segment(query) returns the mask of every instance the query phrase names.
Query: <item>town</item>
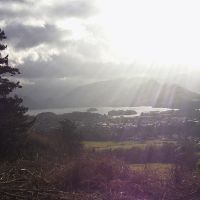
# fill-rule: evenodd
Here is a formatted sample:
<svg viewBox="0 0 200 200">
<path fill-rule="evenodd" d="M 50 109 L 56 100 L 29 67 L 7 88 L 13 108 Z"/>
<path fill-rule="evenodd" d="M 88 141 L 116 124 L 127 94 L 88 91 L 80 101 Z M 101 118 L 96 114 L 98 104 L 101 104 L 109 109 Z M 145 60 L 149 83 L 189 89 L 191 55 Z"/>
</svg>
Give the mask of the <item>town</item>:
<svg viewBox="0 0 200 200">
<path fill-rule="evenodd" d="M 200 131 L 200 110 L 194 110 L 187 112 L 180 110 L 169 110 L 160 112 L 156 111 L 152 111 L 147 113 L 142 113 L 138 116 L 120 115 L 116 116 L 106 115 L 102 115 L 97 113 L 85 112 L 75 112 L 58 115 L 51 113 L 42 113 L 37 115 L 35 123 L 31 129 L 31 131 L 44 134 L 45 132 L 50 133 L 59 131 L 60 121 L 66 119 L 73 120 L 77 125 L 77 130 L 82 136 L 86 140 L 116 140 L 120 141 L 129 140 L 161 139 L 171 139 L 175 140 L 179 138 L 183 138 L 187 137 L 193 138 L 197 138 Z"/>
</svg>

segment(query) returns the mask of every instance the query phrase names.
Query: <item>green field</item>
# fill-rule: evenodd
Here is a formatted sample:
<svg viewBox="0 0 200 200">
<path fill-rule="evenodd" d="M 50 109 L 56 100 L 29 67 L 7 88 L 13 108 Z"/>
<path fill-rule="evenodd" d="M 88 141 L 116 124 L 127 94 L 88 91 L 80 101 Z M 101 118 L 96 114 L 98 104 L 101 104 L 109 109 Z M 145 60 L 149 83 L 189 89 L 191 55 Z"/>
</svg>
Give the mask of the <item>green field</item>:
<svg viewBox="0 0 200 200">
<path fill-rule="evenodd" d="M 83 143 L 85 148 L 88 149 L 103 150 L 112 149 L 112 150 L 120 148 L 125 149 L 129 149 L 135 147 L 144 148 L 148 145 L 157 145 L 159 146 L 168 143 L 175 143 L 175 141 L 163 140 L 148 140 L 143 142 L 129 141 L 118 142 L 110 141 L 84 141 Z"/>
</svg>

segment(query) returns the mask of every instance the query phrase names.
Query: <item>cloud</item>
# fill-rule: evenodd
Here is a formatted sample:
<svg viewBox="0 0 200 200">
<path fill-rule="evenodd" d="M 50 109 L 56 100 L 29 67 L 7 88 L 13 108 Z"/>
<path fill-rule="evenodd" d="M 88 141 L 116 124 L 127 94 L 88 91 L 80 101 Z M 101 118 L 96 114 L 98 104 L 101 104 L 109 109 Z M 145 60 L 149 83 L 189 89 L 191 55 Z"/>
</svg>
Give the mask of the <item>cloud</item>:
<svg viewBox="0 0 200 200">
<path fill-rule="evenodd" d="M 80 77 L 87 75 L 85 74 L 91 73 L 91 70 L 89 65 L 84 63 L 80 60 L 78 58 L 74 58 L 70 56 L 61 54 L 62 55 L 55 55 L 53 56 L 49 59 L 45 61 L 45 60 L 40 59 L 36 61 L 34 61 L 27 59 L 24 62 L 23 66 L 20 67 L 23 77 L 29 78 L 33 79 L 33 78 L 37 79 L 38 78 L 52 78 L 73 77 Z"/>
<path fill-rule="evenodd" d="M 5 8 L 0 7 L 0 20 L 2 21 L 6 21 L 6 23 L 11 22 L 15 22 L 20 20 L 18 19 L 23 19 L 29 16 L 30 16 L 30 12 L 26 10 L 24 10 L 20 12 L 12 9 L 7 8 L 3 7 Z"/>
<path fill-rule="evenodd" d="M 81 40 L 86 36 L 92 32 L 87 29 L 86 25 L 82 23 L 82 19 L 86 18 L 95 14 L 96 12 L 95 4 L 96 0 L 63 0 L 55 2 L 54 0 L 50 0 L 47 2 L 43 0 L 35 2 L 31 0 L 24 1 L 16 0 L 17 1 L 8 0 L 9 6 L 0 5 L 0 21 L 6 34 L 8 39 L 9 47 L 14 47 L 14 50 L 20 50 L 20 53 L 16 51 L 17 56 L 22 57 L 17 60 L 23 60 L 25 56 L 29 57 L 30 54 L 40 56 L 39 54 L 48 55 L 52 49 L 56 49 L 57 53 L 61 54 L 66 51 L 70 52 L 71 55 L 77 54 L 83 58 L 96 58 L 101 56 L 100 47 L 97 41 L 94 43 L 89 40 Z M 35 52 L 39 49 L 34 48 L 43 45 L 43 52 Z M 95 42 L 94 34 L 89 38 Z M 75 22 L 70 20 L 73 18 L 78 18 Z M 91 50 L 95 48 L 95 51 Z M 24 2 L 24 4 L 20 3 Z"/>
<path fill-rule="evenodd" d="M 72 56 L 68 54 L 61 54 L 55 55 L 50 56 L 47 60 L 42 59 L 34 60 L 27 58 L 24 60 L 24 64 L 19 67 L 22 74 L 21 76 L 27 79 L 32 79 L 30 80 L 39 79 L 43 79 L 56 78 L 60 79 L 65 78 L 73 78 L 91 81 L 92 80 L 103 80 L 112 78 L 117 77 L 120 73 L 122 77 L 126 73 L 129 66 L 124 66 L 120 68 L 119 64 L 107 63 L 103 63 L 98 61 L 85 61 L 80 58 Z"/>
<path fill-rule="evenodd" d="M 24 3 L 29 1 L 26 0 L 5 0 L 7 1 L 4 0 L 0 0 L 1 3 L 16 3 L 14 2 L 20 3 Z"/>
<path fill-rule="evenodd" d="M 97 11 L 97 9 L 94 4 L 94 0 L 93 1 L 89 0 L 88 1 L 84 1 L 78 0 L 80 1 L 66 1 L 57 5 L 52 7 L 49 12 L 54 15 L 57 16 L 61 17 L 62 16 L 67 17 L 71 17 L 86 18 L 90 16 L 95 14 Z"/>
<path fill-rule="evenodd" d="M 14 47 L 18 49 L 23 49 L 30 48 L 43 44 L 54 44 L 57 42 L 61 41 L 63 37 L 70 33 L 69 31 L 62 31 L 54 25 L 52 25 L 48 24 L 42 27 L 36 26 L 25 25 L 16 23 L 13 23 L 6 26 L 5 31 L 8 38 L 9 42 L 11 42 Z"/>
<path fill-rule="evenodd" d="M 13 21 L 19 21 L 20 19 L 24 21 L 33 19 L 42 20 L 47 23 L 47 22 L 51 22 L 57 20 L 62 20 L 63 16 L 65 18 L 86 18 L 92 16 L 97 13 L 97 9 L 95 6 L 95 0 L 89 0 L 85 1 L 81 0 L 77 0 L 57 1 L 58 2 L 52 1 L 48 1 L 48 2 L 44 0 L 39 1 L 21 0 L 0 0 L 1 5 L 0 6 L 0 20 Z"/>
</svg>

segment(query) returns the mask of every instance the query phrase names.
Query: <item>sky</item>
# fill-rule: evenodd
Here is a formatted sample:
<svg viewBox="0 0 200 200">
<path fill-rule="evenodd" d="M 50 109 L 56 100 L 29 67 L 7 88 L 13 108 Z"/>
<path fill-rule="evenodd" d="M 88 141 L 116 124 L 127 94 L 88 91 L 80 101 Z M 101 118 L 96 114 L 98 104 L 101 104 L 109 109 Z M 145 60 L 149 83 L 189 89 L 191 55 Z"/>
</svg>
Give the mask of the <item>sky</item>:
<svg viewBox="0 0 200 200">
<path fill-rule="evenodd" d="M 7 36 L 8 50 L 10 62 L 13 66 L 18 66 L 21 72 L 20 80 L 25 89 L 36 92 L 41 95 L 49 93 L 57 88 L 63 91 L 79 85 L 102 80 L 106 80 L 118 78 L 147 77 L 154 78 L 160 80 L 177 82 L 193 90 L 200 91 L 199 85 L 200 59 L 200 28 L 199 24 L 200 16 L 200 2 L 197 0 L 125 0 L 53 0 L 0 0 L 0 26 L 5 32 Z"/>
</svg>

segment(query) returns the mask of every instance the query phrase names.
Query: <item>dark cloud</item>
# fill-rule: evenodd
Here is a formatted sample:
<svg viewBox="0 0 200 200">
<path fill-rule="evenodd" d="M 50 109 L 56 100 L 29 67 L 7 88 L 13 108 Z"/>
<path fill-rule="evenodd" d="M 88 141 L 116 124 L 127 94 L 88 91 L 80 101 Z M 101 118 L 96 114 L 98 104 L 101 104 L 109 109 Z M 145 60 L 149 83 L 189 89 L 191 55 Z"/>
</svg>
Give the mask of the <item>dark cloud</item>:
<svg viewBox="0 0 200 200">
<path fill-rule="evenodd" d="M 26 18 L 30 18 L 31 16 L 31 15 L 30 11 L 26 10 L 20 11 L 21 12 L 14 10 L 10 9 L 6 7 L 2 8 L 1 6 L 0 11 L 0 20 L 5 20 L 6 22 L 8 21 L 15 22 L 19 20 L 20 19 Z"/>
<path fill-rule="evenodd" d="M 28 59 L 26 59 L 24 65 L 20 67 L 23 77 L 34 79 L 32 78 L 54 78 L 61 78 L 66 76 L 69 77 L 77 76 L 81 76 L 86 73 L 87 70 L 84 67 L 84 63 L 78 59 L 76 57 L 76 59 L 70 56 L 67 56 L 62 54 L 60 55 L 54 56 L 53 55 L 51 59 L 47 61 L 40 59 L 36 61 L 32 61 Z"/>
<path fill-rule="evenodd" d="M 40 59 L 36 61 L 32 61 L 28 59 L 26 59 L 24 65 L 20 66 L 20 70 L 22 73 L 22 77 L 28 79 L 38 79 L 61 78 L 65 77 L 70 78 L 78 78 L 83 80 L 86 79 L 107 79 L 112 78 L 120 74 L 118 73 L 123 74 L 124 67 L 119 68 L 119 64 L 107 63 L 96 62 L 88 61 L 87 62 L 77 58 L 72 57 L 72 56 L 62 54 L 60 55 L 55 55 L 51 57 L 52 58 L 46 61 L 41 59 Z"/>
<path fill-rule="evenodd" d="M 68 32 L 70 31 L 62 31 L 58 29 L 55 25 L 50 25 L 48 24 L 43 27 L 33 26 L 13 23 L 6 26 L 5 31 L 9 41 L 10 41 L 15 48 L 22 49 L 29 48 L 37 46 L 41 44 L 52 44 L 62 40 L 62 37 L 70 33 Z"/>
</svg>

